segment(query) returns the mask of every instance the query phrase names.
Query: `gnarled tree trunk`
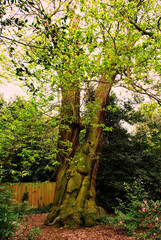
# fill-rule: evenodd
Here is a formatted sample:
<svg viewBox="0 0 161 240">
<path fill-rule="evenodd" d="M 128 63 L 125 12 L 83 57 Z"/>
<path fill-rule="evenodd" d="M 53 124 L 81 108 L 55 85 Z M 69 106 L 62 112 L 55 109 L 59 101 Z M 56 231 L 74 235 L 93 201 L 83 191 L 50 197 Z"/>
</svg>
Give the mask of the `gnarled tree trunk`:
<svg viewBox="0 0 161 240">
<path fill-rule="evenodd" d="M 56 187 L 54 200 L 52 208 L 44 224 L 50 225 L 61 226 L 68 228 L 77 228 L 81 226 L 91 226 L 95 223 L 94 219 L 106 213 L 104 210 L 96 205 L 95 200 L 96 191 L 95 190 L 96 178 L 99 162 L 99 157 L 101 152 L 103 139 L 103 128 L 99 125 L 105 123 L 105 112 L 112 84 L 115 78 L 115 74 L 110 78 L 102 78 L 95 93 L 93 104 L 93 110 L 96 103 L 100 106 L 94 110 L 94 117 L 88 127 L 86 133 L 85 142 L 81 145 L 79 142 L 79 134 L 81 129 L 79 111 L 78 107 L 79 106 L 79 93 L 74 91 L 68 92 L 62 99 L 67 106 L 65 115 L 71 116 L 71 112 L 68 111 L 73 109 L 73 115 L 77 111 L 77 116 L 71 124 L 68 123 L 68 130 L 63 129 L 60 133 L 61 137 L 60 136 L 61 142 L 69 140 L 72 144 L 72 149 L 68 154 L 68 158 L 72 158 L 71 162 L 65 159 L 65 157 L 59 153 L 58 158 L 61 164 L 57 172 Z"/>
</svg>

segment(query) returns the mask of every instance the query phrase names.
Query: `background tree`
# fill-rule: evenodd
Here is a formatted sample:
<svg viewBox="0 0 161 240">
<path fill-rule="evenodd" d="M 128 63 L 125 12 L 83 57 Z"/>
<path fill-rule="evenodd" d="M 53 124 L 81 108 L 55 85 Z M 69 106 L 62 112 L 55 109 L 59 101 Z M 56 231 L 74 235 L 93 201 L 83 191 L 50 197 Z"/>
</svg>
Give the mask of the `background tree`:
<svg viewBox="0 0 161 240">
<path fill-rule="evenodd" d="M 153 150 L 154 151 L 158 154 L 160 155 L 160 149 L 161 129 L 161 118 L 160 120 L 161 113 L 161 109 L 159 105 L 152 101 L 151 104 L 147 104 L 147 103 L 142 104 L 139 110 L 140 114 L 142 117 L 142 124 L 139 124 L 137 127 L 137 137 L 138 137 L 140 133 L 140 139 L 141 143 L 146 143 L 146 141 L 149 145 L 149 151 Z"/>
<path fill-rule="evenodd" d="M 132 103 L 128 102 L 121 103 L 114 95 L 110 99 L 106 121 L 107 126 L 112 128 L 113 130 L 107 134 L 104 134 L 104 139 L 102 153 L 97 176 L 96 195 L 97 202 L 108 211 L 113 211 L 114 207 L 118 206 L 119 203 L 118 198 L 127 203 L 125 191 L 125 184 L 133 185 L 135 181 L 141 181 L 147 194 L 149 199 L 157 201 L 161 197 L 160 193 L 161 177 L 160 175 L 161 171 L 161 156 L 158 152 L 160 145 L 160 137 L 155 134 L 160 131 L 157 125 L 160 123 L 159 119 L 160 107 L 156 104 L 146 104 L 136 112 L 133 108 Z M 143 129 L 143 126 L 147 126 L 151 121 L 149 116 L 154 114 L 159 117 L 154 120 L 153 123 L 150 127 L 152 135 L 147 134 L 147 127 Z M 130 134 L 123 126 L 123 122 L 127 122 L 138 127 Z"/>
<path fill-rule="evenodd" d="M 12 40 L 12 45 L 9 44 L 9 52 L 19 77 L 31 90 L 33 94 L 45 97 L 52 92 L 56 100 L 59 92 L 60 105 L 55 107 L 60 118 L 58 149 L 57 160 L 60 164 L 57 175 L 55 196 L 52 209 L 46 220 L 46 224 L 62 225 L 66 227 L 78 227 L 82 225 L 90 226 L 94 224 L 93 216 L 98 217 L 104 213 L 103 209 L 97 206 L 95 202 L 95 193 L 96 175 L 103 142 L 103 131 L 106 113 L 106 108 L 112 87 L 121 86 L 132 91 L 152 97 L 160 104 L 160 86 L 159 79 L 152 77 L 160 74 L 160 37 L 158 23 L 160 16 L 160 4 L 151 0 L 145 1 L 99 1 L 51 1 L 51 5 L 35 1 L 19 1 L 12 4 L 13 11 L 9 17 L 1 20 L 6 29 L 2 29 L 1 40 Z M 84 141 L 80 143 L 79 138 L 82 128 L 85 133 Z M 18 44 L 22 46 L 21 51 L 22 55 L 15 50 Z M 39 91 L 42 87 L 47 86 L 48 93 Z M 89 96 L 90 101 L 85 105 L 84 97 Z M 70 141 L 72 148 L 68 147 Z M 14 38 L 10 38 L 12 32 Z M 82 119 L 84 114 L 86 118 Z"/>
<path fill-rule="evenodd" d="M 57 135 L 57 121 L 55 117 L 47 115 L 48 112 L 41 108 L 40 101 L 38 104 L 35 100 L 26 101 L 22 99 L 18 98 L 13 102 L 9 103 L 5 103 L 2 98 L 2 105 L 0 112 L 0 136 L 1 134 L 0 143 L 0 155 L 1 177 L 0 181 L 6 182 L 25 181 L 51 180 L 55 168 L 57 164 L 55 160 L 57 151 L 56 147 Z"/>
</svg>

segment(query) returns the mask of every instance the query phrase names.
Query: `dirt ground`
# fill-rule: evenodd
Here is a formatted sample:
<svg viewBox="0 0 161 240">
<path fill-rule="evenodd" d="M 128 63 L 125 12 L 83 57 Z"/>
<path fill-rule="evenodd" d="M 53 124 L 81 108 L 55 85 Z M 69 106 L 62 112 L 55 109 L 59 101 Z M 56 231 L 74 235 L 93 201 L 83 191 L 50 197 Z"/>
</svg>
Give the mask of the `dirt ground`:
<svg viewBox="0 0 161 240">
<path fill-rule="evenodd" d="M 21 234 L 17 237 L 12 240 L 21 239 L 19 238 L 26 240 L 30 239 L 34 240 L 84 240 L 82 239 L 91 240 L 116 240 L 114 239 L 121 240 L 133 240 L 134 238 L 127 235 L 125 232 L 112 229 L 107 225 L 100 225 L 93 227 L 90 228 L 74 229 L 54 228 L 54 226 L 46 226 L 44 225 L 44 221 L 47 215 L 48 214 L 33 214 L 28 216 L 28 221 L 26 227 L 23 227 L 23 238 Z M 42 232 L 40 233 L 39 237 L 34 238 L 30 236 L 30 238 L 28 233 L 34 226 L 40 228 Z"/>
</svg>

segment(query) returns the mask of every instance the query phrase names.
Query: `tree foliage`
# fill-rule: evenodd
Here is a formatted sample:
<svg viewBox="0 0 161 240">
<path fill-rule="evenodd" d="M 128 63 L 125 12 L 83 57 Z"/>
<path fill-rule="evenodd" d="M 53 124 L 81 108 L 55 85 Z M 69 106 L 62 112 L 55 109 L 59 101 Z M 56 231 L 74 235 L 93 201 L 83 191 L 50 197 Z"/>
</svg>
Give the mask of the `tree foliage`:
<svg viewBox="0 0 161 240">
<path fill-rule="evenodd" d="M 1 134 L 0 143 L 1 181 L 36 181 L 41 179 L 41 181 L 45 180 L 49 180 L 52 178 L 53 172 L 57 165 L 56 160 L 56 156 L 57 150 L 56 143 L 58 134 L 57 121 L 55 117 L 46 115 L 49 112 L 42 109 L 40 104 L 33 100 L 28 101 L 18 98 L 13 102 L 7 103 L 3 102 L 1 107 L 0 114 L 0 136 Z"/>
<path fill-rule="evenodd" d="M 2 2 L 1 27 L 1 42 L 5 41 L 10 53 L 11 58 L 15 65 L 17 75 L 34 93 L 39 90 L 47 82 L 56 89 L 62 85 L 68 89 L 74 83 L 75 88 L 86 87 L 88 92 L 88 85 L 92 85 L 100 80 L 100 76 L 104 74 L 106 75 L 108 70 L 115 74 L 116 78 L 113 85 L 120 85 L 133 91 L 148 95 L 159 101 L 160 81 L 155 75 L 160 75 L 160 27 L 158 27 L 160 22 L 160 1 L 157 3 L 151 0 L 145 1 L 107 1 L 67 1 L 51 1 L 50 3 L 38 1 L 20 1 Z M 23 55 L 16 52 L 18 47 L 23 53 Z"/>
<path fill-rule="evenodd" d="M 103 207 L 110 211 L 119 204 L 117 199 L 119 198 L 126 202 L 127 200 L 125 196 L 125 184 L 133 184 L 137 180 L 142 182 L 149 199 L 157 200 L 161 197 L 160 193 L 161 165 L 160 142 L 160 127 L 159 129 L 160 122 L 160 106 L 154 103 L 150 105 L 145 103 L 138 111 L 134 110 L 131 103 L 125 102 L 122 107 L 118 105 L 119 101 L 113 96 L 110 101 L 110 109 L 109 107 L 106 122 L 107 126 L 113 127 L 113 131 L 104 135 L 104 141 L 101 159 L 97 177 L 97 201 L 102 204 Z M 122 123 L 125 121 L 132 124 L 137 124 L 134 133 L 130 133 L 123 127 Z M 150 115 L 154 115 L 156 116 L 151 119 Z"/>
<path fill-rule="evenodd" d="M 160 120 L 161 112 L 161 107 L 159 106 L 154 102 L 150 103 L 152 104 L 148 104 L 146 103 L 142 104 L 139 110 L 139 111 L 142 116 L 142 123 L 140 123 L 137 127 L 137 135 L 140 139 L 141 143 L 148 143 L 149 145 L 149 151 L 154 151 L 160 154 L 161 142 L 161 118 Z"/>
</svg>

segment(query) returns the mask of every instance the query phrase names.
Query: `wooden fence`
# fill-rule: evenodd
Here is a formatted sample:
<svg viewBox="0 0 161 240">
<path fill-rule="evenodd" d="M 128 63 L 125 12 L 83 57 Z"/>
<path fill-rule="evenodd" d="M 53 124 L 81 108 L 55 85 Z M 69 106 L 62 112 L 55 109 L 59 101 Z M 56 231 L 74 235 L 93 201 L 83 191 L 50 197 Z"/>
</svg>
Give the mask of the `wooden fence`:
<svg viewBox="0 0 161 240">
<path fill-rule="evenodd" d="M 55 189 L 55 182 L 46 182 L 48 183 L 43 182 L 41 183 L 21 183 L 13 184 L 8 186 L 13 192 L 13 196 L 17 202 L 22 202 L 22 199 L 24 199 L 29 202 L 27 203 L 38 208 L 41 208 L 48 205 L 53 202 Z M 4 183 L 3 185 L 5 185 Z"/>
</svg>

